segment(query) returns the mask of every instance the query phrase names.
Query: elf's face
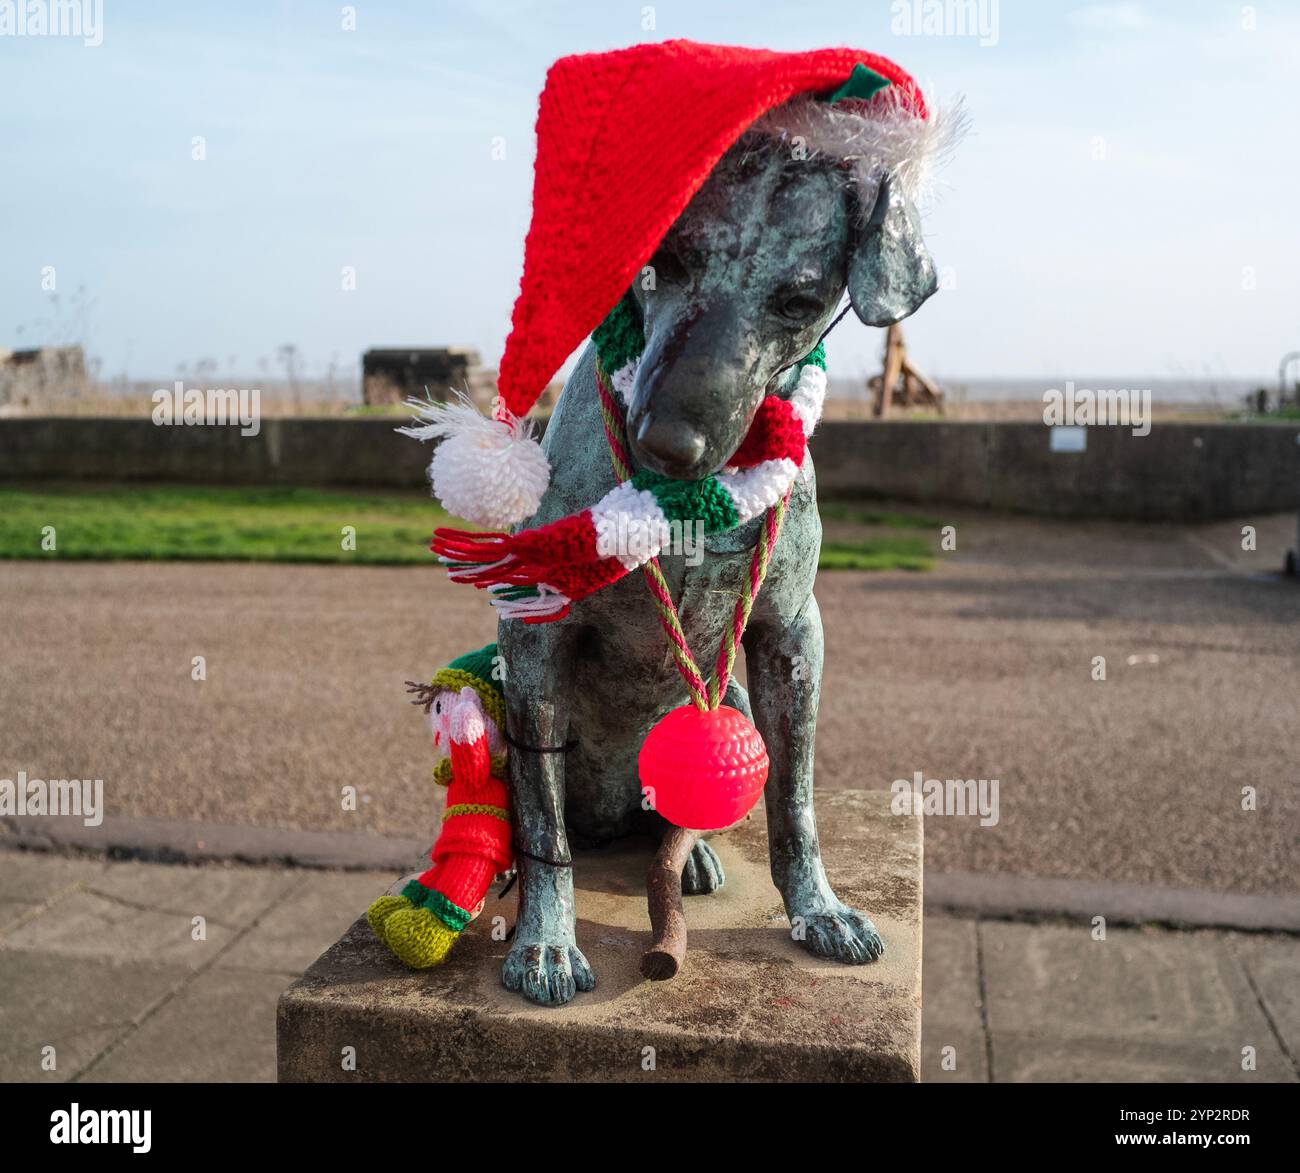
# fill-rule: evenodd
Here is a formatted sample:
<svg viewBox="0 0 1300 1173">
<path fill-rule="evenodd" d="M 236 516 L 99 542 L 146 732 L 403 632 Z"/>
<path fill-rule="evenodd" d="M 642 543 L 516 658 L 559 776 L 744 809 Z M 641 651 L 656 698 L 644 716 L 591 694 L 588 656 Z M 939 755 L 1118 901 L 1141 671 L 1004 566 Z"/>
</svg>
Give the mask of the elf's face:
<svg viewBox="0 0 1300 1173">
<path fill-rule="evenodd" d="M 781 378 L 813 348 L 832 319 L 847 287 L 860 318 L 875 326 L 907 316 L 934 290 L 934 270 L 916 229 L 911 208 L 886 178 L 851 182 L 848 167 L 825 154 L 792 151 L 790 145 L 748 135 L 726 154 L 667 234 L 633 289 L 643 309 L 647 342 L 628 409 L 628 436 L 637 463 L 671 477 L 692 481 L 720 470 L 741 443 L 764 396 L 779 389 Z"/>
<path fill-rule="evenodd" d="M 432 735 L 434 756 L 435 762 L 450 755 L 451 725 L 452 710 L 458 698 L 457 692 L 449 689 L 439 692 L 429 708 L 429 716 Z"/>
<path fill-rule="evenodd" d="M 464 687 L 458 691 L 448 689 L 437 692 L 428 710 L 435 762 L 450 755 L 452 737 L 458 738 L 463 744 L 471 743 L 485 735 L 490 753 L 498 754 L 504 751 L 505 745 L 498 726 L 485 709 L 483 703 L 472 688 Z"/>
</svg>

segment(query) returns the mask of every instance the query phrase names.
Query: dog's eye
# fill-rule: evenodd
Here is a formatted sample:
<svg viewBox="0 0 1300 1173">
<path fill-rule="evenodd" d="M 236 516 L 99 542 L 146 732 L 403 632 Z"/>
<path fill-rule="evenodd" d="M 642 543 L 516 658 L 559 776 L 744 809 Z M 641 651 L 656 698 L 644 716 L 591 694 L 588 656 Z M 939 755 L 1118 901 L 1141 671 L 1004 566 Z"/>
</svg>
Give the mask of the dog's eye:
<svg viewBox="0 0 1300 1173">
<path fill-rule="evenodd" d="M 822 311 L 823 307 L 821 301 L 817 298 L 808 294 L 796 293 L 785 298 L 779 305 L 779 312 L 781 316 L 793 322 L 804 323 L 816 318 Z"/>
<path fill-rule="evenodd" d="M 653 254 L 648 266 L 652 271 L 656 282 L 661 281 L 672 283 L 684 282 L 688 277 L 688 272 L 684 264 L 676 253 L 666 247 L 662 247 Z"/>
</svg>

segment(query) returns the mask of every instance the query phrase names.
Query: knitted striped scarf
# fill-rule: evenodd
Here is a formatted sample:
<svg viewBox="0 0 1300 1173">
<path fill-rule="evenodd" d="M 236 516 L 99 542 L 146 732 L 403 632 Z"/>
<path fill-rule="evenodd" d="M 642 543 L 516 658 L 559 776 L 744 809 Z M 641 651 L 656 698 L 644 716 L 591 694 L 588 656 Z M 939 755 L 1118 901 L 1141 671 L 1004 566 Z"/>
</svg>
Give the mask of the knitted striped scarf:
<svg viewBox="0 0 1300 1173">
<path fill-rule="evenodd" d="M 706 535 L 727 532 L 757 517 L 783 499 L 804 464 L 807 442 L 820 418 L 826 387 L 824 350 L 820 343 L 798 365 L 798 379 L 789 399 L 769 394 L 760 405 L 745 439 L 721 471 L 696 481 L 681 481 L 644 469 L 614 488 L 593 506 L 549 524 L 508 534 L 439 528 L 430 547 L 448 567 L 451 579 L 488 590 L 501 617 L 532 623 L 552 622 L 567 616 L 573 603 L 615 582 L 681 540 L 684 526 Z M 592 335 L 597 354 L 597 376 L 627 407 L 644 348 L 643 330 L 636 302 L 628 295 Z"/>
</svg>

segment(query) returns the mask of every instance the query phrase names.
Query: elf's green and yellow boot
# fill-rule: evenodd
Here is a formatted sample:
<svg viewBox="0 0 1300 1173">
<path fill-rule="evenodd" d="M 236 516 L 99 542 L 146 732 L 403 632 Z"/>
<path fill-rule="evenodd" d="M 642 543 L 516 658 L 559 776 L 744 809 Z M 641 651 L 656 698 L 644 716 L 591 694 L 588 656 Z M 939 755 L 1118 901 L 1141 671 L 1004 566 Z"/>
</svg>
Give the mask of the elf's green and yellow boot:
<svg viewBox="0 0 1300 1173">
<path fill-rule="evenodd" d="M 367 911 L 367 920 L 375 934 L 399 960 L 412 969 L 426 969 L 443 963 L 471 916 L 440 893 L 423 887 L 417 880 L 411 880 L 400 895 L 385 895 L 376 900 Z"/>
</svg>

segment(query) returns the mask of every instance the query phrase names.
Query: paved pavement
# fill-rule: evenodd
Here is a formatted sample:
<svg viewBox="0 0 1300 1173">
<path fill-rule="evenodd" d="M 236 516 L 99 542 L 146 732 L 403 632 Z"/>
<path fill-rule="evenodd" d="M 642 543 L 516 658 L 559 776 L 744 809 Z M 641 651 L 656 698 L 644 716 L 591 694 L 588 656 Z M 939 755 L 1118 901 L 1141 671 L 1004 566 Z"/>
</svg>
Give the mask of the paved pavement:
<svg viewBox="0 0 1300 1173">
<path fill-rule="evenodd" d="M 0 1049 L 0 1079 L 7 1081 L 262 1081 L 275 1079 L 275 1006 L 279 995 L 395 878 L 389 873 L 338 873 L 238 867 L 142 864 L 0 850 Z"/>
<path fill-rule="evenodd" d="M 347 873 L 213 865 L 193 866 L 108 861 L 0 849 L 0 1052 L 0 1081 L 263 1081 L 275 1076 L 275 1005 L 279 994 L 395 878 L 388 872 Z M 1111 928 L 1100 942 L 1088 922 L 1033 924 L 928 916 L 925 922 L 923 1073 L 926 1080 L 1296 1080 L 1300 1041 L 1300 939 L 1282 936 Z"/>
<path fill-rule="evenodd" d="M 1300 717 L 1300 588 L 1271 574 L 1295 536 L 1292 514 L 1192 527 L 1049 521 L 926 509 L 957 530 L 957 548 L 930 574 L 823 573 L 817 587 L 829 640 L 818 741 L 818 786 L 880 788 L 913 776 L 999 780 L 998 821 L 991 827 L 966 814 L 927 818 L 927 869 L 932 873 L 1008 874 L 1239 893 L 1295 893 L 1300 822 L 1296 743 Z M 61 564 L 0 562 L 0 777 L 103 777 L 109 816 L 393 836 L 425 834 L 434 820 L 424 724 L 405 700 L 403 681 L 427 675 L 452 655 L 494 637 L 493 619 L 481 594 L 449 584 L 437 569 L 185 564 Z M 1241 550 L 1241 523 L 1258 527 L 1257 550 Z M 207 679 L 193 680 L 194 657 L 202 657 Z M 1106 680 L 1092 679 L 1098 656 L 1105 658 Z M 1243 788 L 1251 788 L 1256 809 L 1243 809 Z"/>
<path fill-rule="evenodd" d="M 1291 936 L 1215 931 L 1185 932 L 1104 926 L 1104 939 L 1090 918 L 1037 924 L 927 916 L 924 929 L 922 1074 L 924 1081 L 1061 1082 L 1295 1082 L 1300 1076 L 1300 939 Z"/>
</svg>

